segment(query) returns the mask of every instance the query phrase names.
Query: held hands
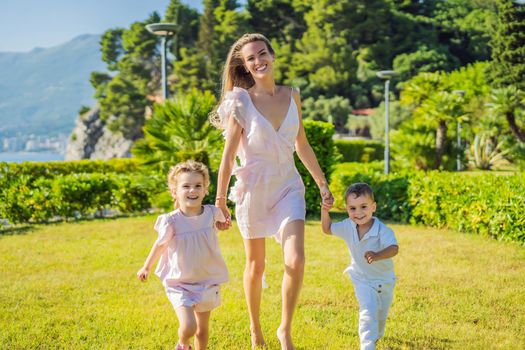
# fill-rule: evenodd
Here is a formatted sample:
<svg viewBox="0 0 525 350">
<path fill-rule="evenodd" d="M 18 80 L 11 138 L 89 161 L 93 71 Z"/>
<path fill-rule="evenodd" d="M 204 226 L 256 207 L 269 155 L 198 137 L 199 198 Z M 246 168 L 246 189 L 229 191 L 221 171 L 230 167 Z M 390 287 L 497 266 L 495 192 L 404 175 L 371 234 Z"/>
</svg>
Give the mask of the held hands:
<svg viewBox="0 0 525 350">
<path fill-rule="evenodd" d="M 331 203 L 327 201 L 324 201 L 324 199 L 321 203 L 321 209 L 327 211 L 329 211 L 333 206 L 333 202 Z"/>
<path fill-rule="evenodd" d="M 150 272 L 146 267 L 142 267 L 137 273 L 137 278 L 142 281 L 144 282 L 146 281 L 148 277 Z"/>
<path fill-rule="evenodd" d="M 368 263 L 369 264 L 370 264 L 375 261 L 379 260 L 378 258 L 378 254 L 372 251 L 368 251 L 366 252 L 365 252 L 364 256 Z"/>
<path fill-rule="evenodd" d="M 330 210 L 332 208 L 334 200 L 333 196 L 329 189 L 327 184 L 322 184 L 320 187 L 320 193 L 322 200 L 322 209 L 326 210 Z"/>
<path fill-rule="evenodd" d="M 224 221 L 226 222 L 217 222 L 216 225 L 217 229 L 222 230 L 226 230 L 230 228 L 232 224 L 231 221 L 231 217 L 230 213 L 226 204 L 226 200 L 224 199 L 217 199 L 215 204 L 217 208 L 221 211 L 226 220 Z"/>
</svg>

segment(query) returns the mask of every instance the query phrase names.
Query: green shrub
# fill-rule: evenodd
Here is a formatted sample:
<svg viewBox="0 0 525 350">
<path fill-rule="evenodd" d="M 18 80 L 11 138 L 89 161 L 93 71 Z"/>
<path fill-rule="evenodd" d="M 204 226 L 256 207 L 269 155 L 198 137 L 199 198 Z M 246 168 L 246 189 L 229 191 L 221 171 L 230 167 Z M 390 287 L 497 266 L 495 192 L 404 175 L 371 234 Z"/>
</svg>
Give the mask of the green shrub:
<svg viewBox="0 0 525 350">
<path fill-rule="evenodd" d="M 112 192 L 117 186 L 113 177 L 107 174 L 98 174 L 100 173 L 86 174 L 75 174 L 61 175 L 54 178 L 51 185 L 57 204 L 57 211 L 60 216 L 67 218 L 83 216 L 94 214 L 110 207 L 112 203 Z"/>
<path fill-rule="evenodd" d="M 333 124 L 317 121 L 304 120 L 305 131 L 309 142 L 312 147 L 320 166 L 328 180 L 332 171 L 332 168 L 336 163 L 340 157 L 332 139 L 334 132 L 334 128 Z M 317 185 L 302 162 L 298 158 L 296 153 L 295 158 L 296 166 L 301 176 L 305 186 L 306 191 L 305 195 L 306 203 L 306 208 L 308 213 L 319 213 L 321 199 Z"/>
<path fill-rule="evenodd" d="M 525 217 L 522 212 L 525 207 L 525 174 L 521 173 L 508 176 L 492 174 L 445 173 L 437 172 L 417 173 L 412 176 L 409 193 L 409 199 L 412 210 L 411 222 L 438 227 L 446 227 L 463 232 L 469 232 L 486 235 L 502 240 L 514 240 L 525 242 Z"/>
<path fill-rule="evenodd" d="M 27 175 L 32 179 L 36 179 L 41 177 L 50 178 L 59 175 L 64 175 L 78 173 L 124 173 L 135 172 L 139 170 L 139 165 L 137 160 L 129 158 L 120 158 L 122 159 L 100 160 L 57 161 L 44 162 L 0 163 L 0 175 L 5 176 L 11 176 L 16 177 L 22 175 Z"/>
<path fill-rule="evenodd" d="M 0 217 L 15 223 L 28 221 L 31 217 L 32 207 L 36 202 L 33 196 L 33 189 L 31 186 L 31 180 L 29 176 L 23 175 L 16 177 L 10 175 L 10 174 L 3 172 L 2 176 L 0 176 L 1 185 L 0 190 Z M 6 170 L 6 167 L 2 167 L 2 170 Z"/>
<path fill-rule="evenodd" d="M 375 194 L 377 205 L 377 216 L 382 219 L 439 227 L 445 227 L 462 232 L 468 232 L 486 235 L 502 240 L 513 240 L 525 243 L 525 217 L 522 212 L 525 207 L 525 174 L 501 175 L 486 173 L 458 173 L 431 171 L 400 172 L 383 175 L 381 161 L 369 164 L 359 163 L 345 163 L 337 165 L 331 177 L 331 189 L 335 197 L 335 207 L 344 210 L 344 192 L 349 185 L 356 182 L 365 182 L 370 184 Z"/>
<path fill-rule="evenodd" d="M 4 218 L 13 223 L 47 222 L 53 220 L 103 215 L 106 210 L 115 210 L 120 213 L 139 212 L 151 208 L 150 197 L 166 188 L 158 185 L 157 177 L 148 173 L 143 174 L 129 171 L 138 169 L 135 161 L 127 159 L 120 159 L 109 161 L 94 161 L 31 163 L 16 164 L 0 163 L 0 218 Z"/>
<path fill-rule="evenodd" d="M 373 140 L 335 140 L 334 143 L 342 157 L 342 162 L 370 162 L 384 159 L 384 146 L 382 142 Z"/>
</svg>

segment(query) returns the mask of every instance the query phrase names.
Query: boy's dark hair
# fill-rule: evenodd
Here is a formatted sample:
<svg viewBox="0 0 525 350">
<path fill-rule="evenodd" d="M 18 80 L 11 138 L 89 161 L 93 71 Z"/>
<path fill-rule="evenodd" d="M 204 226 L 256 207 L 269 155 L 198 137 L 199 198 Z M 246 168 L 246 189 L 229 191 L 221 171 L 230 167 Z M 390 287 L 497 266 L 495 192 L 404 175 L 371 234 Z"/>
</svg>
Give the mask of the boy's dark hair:
<svg viewBox="0 0 525 350">
<path fill-rule="evenodd" d="M 374 201 L 375 201 L 373 191 L 371 187 L 368 184 L 364 183 L 355 183 L 348 187 L 348 188 L 345 193 L 345 202 L 350 194 L 355 194 L 356 198 L 364 195 L 368 196 Z"/>
</svg>

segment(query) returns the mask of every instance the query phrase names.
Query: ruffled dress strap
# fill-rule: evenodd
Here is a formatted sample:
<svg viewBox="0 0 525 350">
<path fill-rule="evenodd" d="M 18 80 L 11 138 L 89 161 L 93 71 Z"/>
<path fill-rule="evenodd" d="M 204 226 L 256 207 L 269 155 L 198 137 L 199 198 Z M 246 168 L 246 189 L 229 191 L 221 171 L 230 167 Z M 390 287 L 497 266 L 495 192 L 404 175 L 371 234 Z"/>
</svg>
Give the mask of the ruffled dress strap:
<svg viewBox="0 0 525 350">
<path fill-rule="evenodd" d="M 235 86 L 232 90 L 226 93 L 217 111 L 220 118 L 220 124 L 224 130 L 226 130 L 230 116 L 231 117 L 235 118 L 242 128 L 246 129 L 249 121 L 249 117 L 247 112 L 247 108 L 249 105 L 249 96 L 247 91 L 243 89 Z"/>
</svg>

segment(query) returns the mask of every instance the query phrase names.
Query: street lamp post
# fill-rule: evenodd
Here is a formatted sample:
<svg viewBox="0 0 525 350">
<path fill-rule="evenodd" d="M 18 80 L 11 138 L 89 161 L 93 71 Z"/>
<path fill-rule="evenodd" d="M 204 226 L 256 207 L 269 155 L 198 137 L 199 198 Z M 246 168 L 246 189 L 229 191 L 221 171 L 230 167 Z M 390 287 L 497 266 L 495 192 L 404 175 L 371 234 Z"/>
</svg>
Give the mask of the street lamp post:
<svg viewBox="0 0 525 350">
<path fill-rule="evenodd" d="M 375 74 L 381 79 L 385 80 L 385 142 L 384 161 L 385 165 L 384 166 L 384 173 L 389 175 L 390 167 L 389 134 L 389 86 L 391 78 L 397 74 L 391 70 L 385 70 L 383 71 L 379 71 Z"/>
<path fill-rule="evenodd" d="M 457 123 L 457 144 L 458 148 L 457 161 L 457 171 L 461 171 L 462 167 L 460 154 L 461 146 L 461 124 L 458 118 Z M 455 90 L 452 92 L 459 95 L 462 97 L 464 96 L 465 92 L 464 90 Z"/>
<path fill-rule="evenodd" d="M 173 23 L 155 23 L 146 25 L 146 29 L 151 33 L 155 35 L 161 36 L 161 66 L 162 76 L 162 92 L 164 101 L 168 98 L 167 78 L 167 69 L 166 65 L 167 47 L 167 38 L 175 34 L 177 29 L 177 25 Z"/>
</svg>

